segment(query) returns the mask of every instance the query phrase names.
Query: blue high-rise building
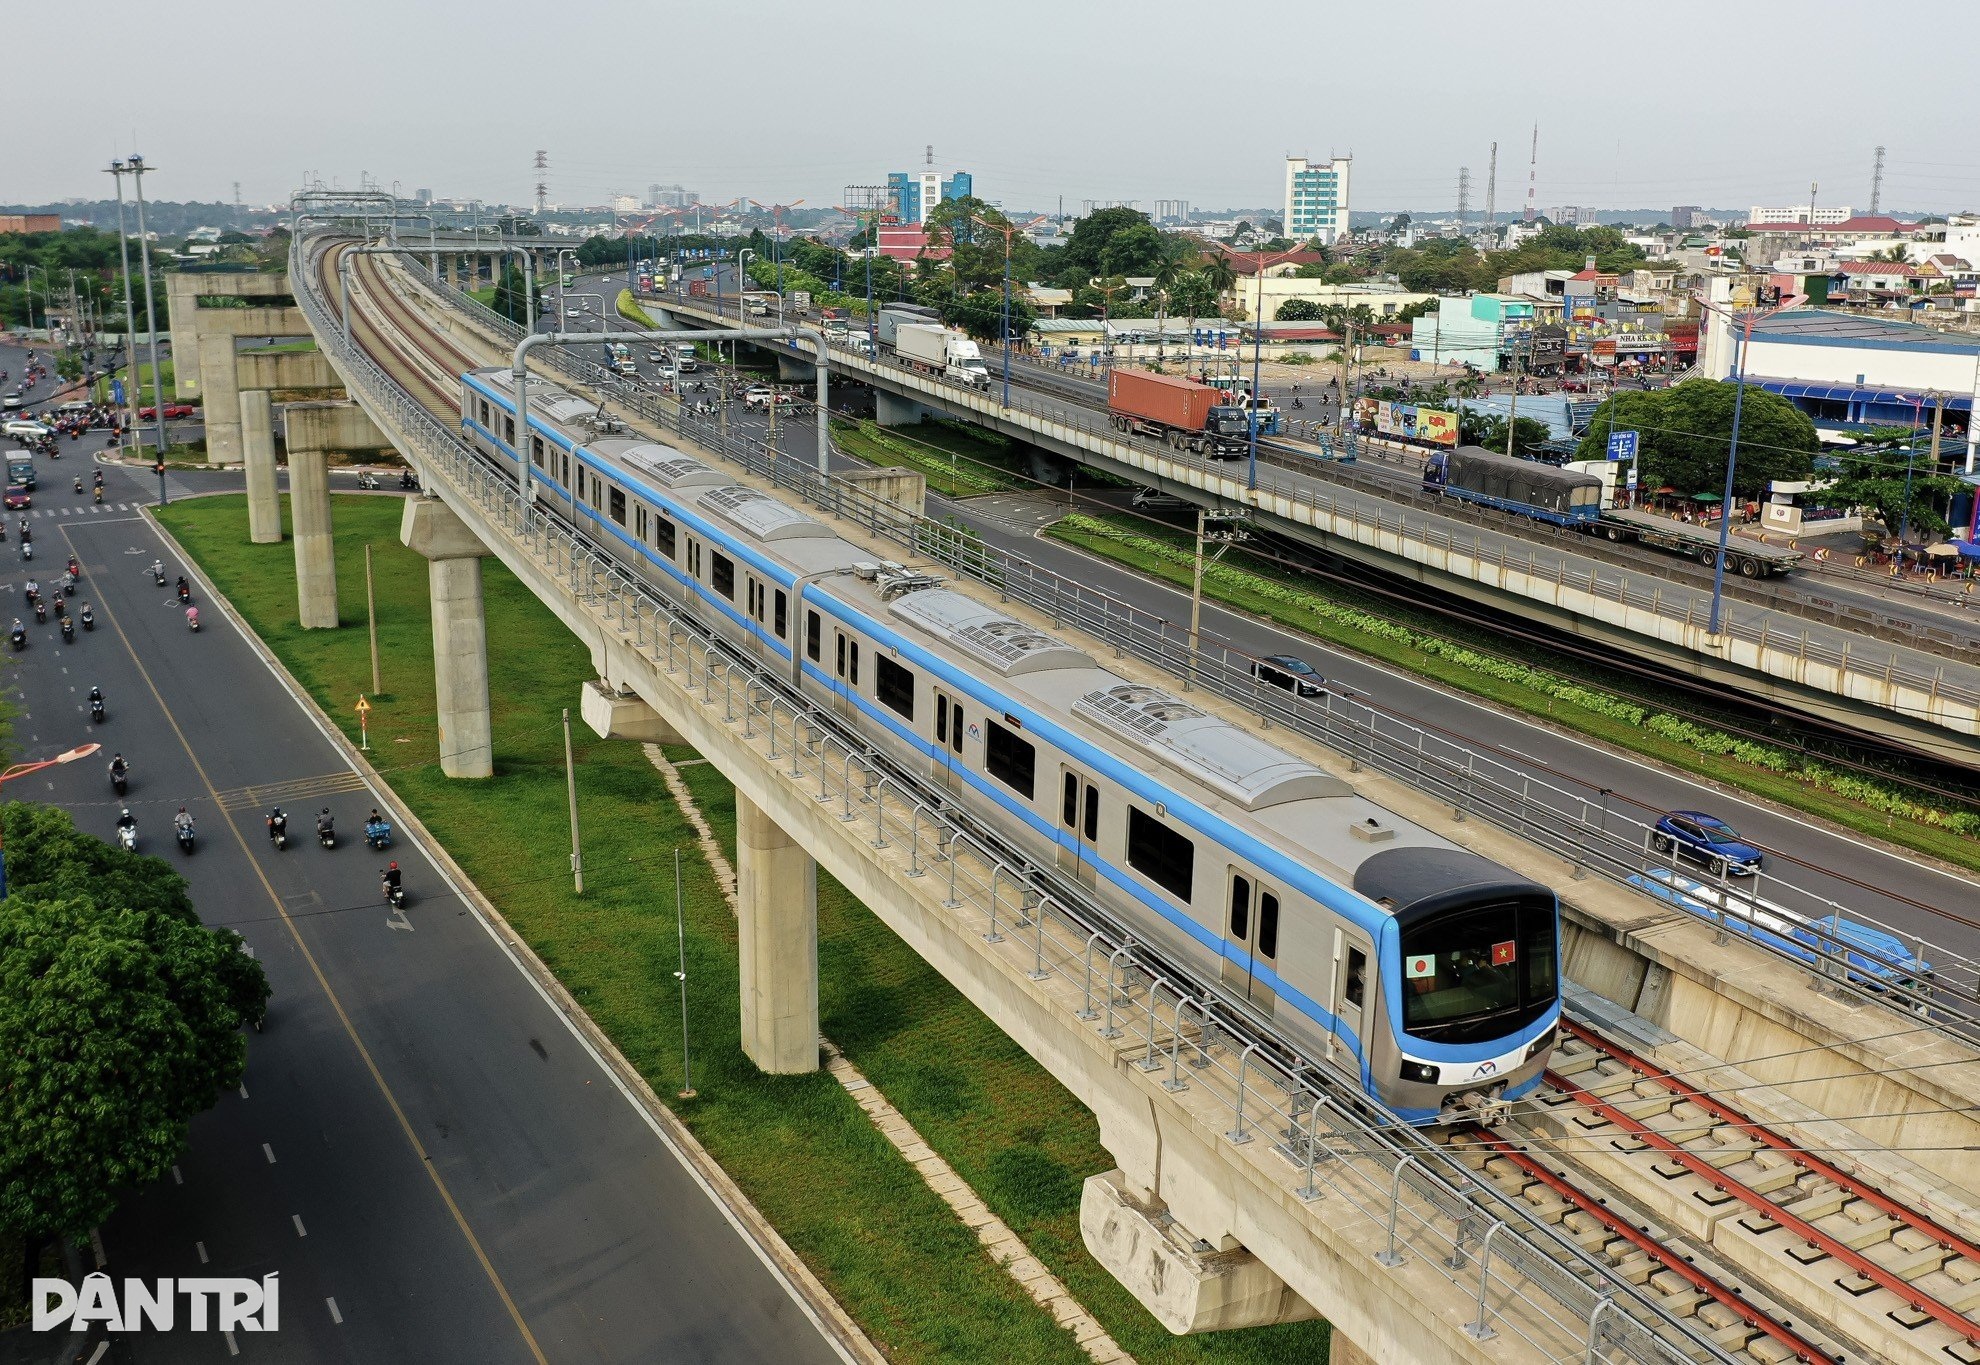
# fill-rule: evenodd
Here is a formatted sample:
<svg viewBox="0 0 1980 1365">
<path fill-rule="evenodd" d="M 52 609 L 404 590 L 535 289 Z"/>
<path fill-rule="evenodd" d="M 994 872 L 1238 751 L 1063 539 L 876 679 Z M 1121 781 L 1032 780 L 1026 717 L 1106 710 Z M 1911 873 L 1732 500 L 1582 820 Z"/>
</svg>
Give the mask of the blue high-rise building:
<svg viewBox="0 0 1980 1365">
<path fill-rule="evenodd" d="M 887 175 L 888 194 L 893 213 L 902 223 L 919 223 L 922 217 L 920 205 L 919 180 L 914 174 L 905 172 L 892 172 Z"/>
<path fill-rule="evenodd" d="M 929 212 L 941 201 L 973 196 L 973 177 L 969 172 L 957 170 L 945 178 L 930 170 L 921 172 L 892 172 L 887 175 L 887 191 L 892 210 L 902 223 L 924 223 Z"/>
<path fill-rule="evenodd" d="M 969 172 L 958 170 L 942 182 L 941 191 L 943 200 L 951 200 L 973 196 L 973 177 Z"/>
</svg>

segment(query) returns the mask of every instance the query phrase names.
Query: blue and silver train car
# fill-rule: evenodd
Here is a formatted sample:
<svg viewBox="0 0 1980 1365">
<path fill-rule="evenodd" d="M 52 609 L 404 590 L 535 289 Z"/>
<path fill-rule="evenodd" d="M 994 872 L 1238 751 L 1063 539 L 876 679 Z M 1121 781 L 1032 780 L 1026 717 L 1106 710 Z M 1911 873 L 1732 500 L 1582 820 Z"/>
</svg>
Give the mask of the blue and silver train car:
<svg viewBox="0 0 1980 1365">
<path fill-rule="evenodd" d="M 879 563 L 806 512 L 672 446 L 589 431 L 594 406 L 537 379 L 530 382 L 530 463 L 518 469 L 507 373 L 493 369 L 463 376 L 463 434 L 496 466 L 539 483 L 541 505 L 569 509 L 587 536 L 610 545 L 664 594 L 829 708 L 897 762 L 953 794 L 984 825 L 1082 885 L 1141 940 L 1266 1023 L 1305 1057 L 1332 1065 L 1412 1123 L 1474 1115 L 1534 1089 L 1552 1049 L 1559 1012 L 1558 909 L 1554 893 L 1377 805 L 1328 772 L 1173 694 L 1112 672 L 1077 645 L 1013 618 L 970 585 Z"/>
<path fill-rule="evenodd" d="M 1425 463 L 1423 490 L 1481 504 L 1565 526 L 1585 529 L 1600 519 L 1603 483 L 1595 476 L 1496 453 L 1477 446 L 1466 446 L 1433 453 Z"/>
</svg>

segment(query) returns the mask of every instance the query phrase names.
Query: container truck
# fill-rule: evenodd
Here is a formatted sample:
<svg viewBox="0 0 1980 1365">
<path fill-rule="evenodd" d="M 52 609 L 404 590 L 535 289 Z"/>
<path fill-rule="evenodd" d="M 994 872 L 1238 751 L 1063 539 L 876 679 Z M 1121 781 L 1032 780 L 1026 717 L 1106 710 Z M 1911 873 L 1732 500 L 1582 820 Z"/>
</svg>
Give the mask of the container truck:
<svg viewBox="0 0 1980 1365">
<path fill-rule="evenodd" d="M 961 332 L 931 324 L 922 323 L 896 326 L 896 355 L 918 369 L 940 374 L 949 380 L 978 388 L 987 387 L 990 381 L 988 372 L 976 343 Z"/>
<path fill-rule="evenodd" d="M 1693 525 L 1639 510 L 1602 507 L 1603 481 L 1596 476 L 1465 445 L 1451 452 L 1434 452 L 1425 464 L 1423 490 L 1550 522 L 1616 543 L 1635 542 L 1689 557 L 1709 567 L 1718 563 L 1719 532 L 1717 526 Z M 1725 567 L 1749 579 L 1788 573 L 1800 562 L 1801 552 L 1740 537 L 1729 539 Z"/>
<path fill-rule="evenodd" d="M 907 304 L 887 304 L 880 309 L 877 319 L 878 342 L 883 346 L 895 346 L 897 329 L 903 325 L 933 324 L 940 325 L 941 317 L 935 309 L 919 305 Z"/>
<path fill-rule="evenodd" d="M 1109 374 L 1108 405 L 1110 421 L 1115 430 L 1134 435 L 1149 435 L 1168 442 L 1172 447 L 1219 458 L 1235 458 L 1248 447 L 1250 428 L 1247 410 L 1230 402 L 1225 392 L 1190 379 L 1117 366 Z"/>
</svg>

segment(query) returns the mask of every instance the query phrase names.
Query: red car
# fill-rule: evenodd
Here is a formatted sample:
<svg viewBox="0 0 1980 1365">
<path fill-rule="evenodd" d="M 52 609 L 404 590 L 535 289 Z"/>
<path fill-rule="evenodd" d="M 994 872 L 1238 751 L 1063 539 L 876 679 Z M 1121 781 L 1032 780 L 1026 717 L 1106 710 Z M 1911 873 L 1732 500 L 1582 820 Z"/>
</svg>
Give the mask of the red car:
<svg viewBox="0 0 1980 1365">
<path fill-rule="evenodd" d="M 28 488 L 19 484 L 8 484 L 4 494 L 4 505 L 7 510 L 22 510 L 31 507 L 31 498 Z"/>
<path fill-rule="evenodd" d="M 165 406 L 164 415 L 167 420 L 185 419 L 193 417 L 197 410 L 193 405 L 178 403 L 170 403 Z M 149 420 L 156 418 L 157 410 L 155 406 L 147 406 L 139 409 L 139 418 Z"/>
</svg>

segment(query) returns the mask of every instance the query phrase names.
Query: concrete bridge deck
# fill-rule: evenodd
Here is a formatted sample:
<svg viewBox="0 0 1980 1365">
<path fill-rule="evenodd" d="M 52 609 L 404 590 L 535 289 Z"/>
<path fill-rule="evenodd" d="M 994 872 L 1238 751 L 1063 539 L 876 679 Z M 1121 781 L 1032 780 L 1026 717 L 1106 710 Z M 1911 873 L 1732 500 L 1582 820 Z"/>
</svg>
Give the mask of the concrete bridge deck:
<svg viewBox="0 0 1980 1365">
<path fill-rule="evenodd" d="M 1980 768 L 1980 661 L 1944 657 L 1751 603 L 1727 601 L 1718 635 L 1709 632 L 1710 593 L 1704 588 L 1433 512 L 1401 508 L 1390 498 L 1285 464 L 1259 465 L 1254 485 L 1245 466 L 1122 438 L 1091 408 L 1071 400 L 1014 390 L 1009 408 L 994 385 L 988 392 L 958 386 L 882 357 L 870 359 L 842 349 L 833 355 L 833 369 L 908 403 L 972 421 L 1064 457 L 1172 491 L 1254 508 L 1260 526 L 1443 590 L 1528 616 L 1840 724 L 1906 743 L 1947 761 Z M 641 306 L 683 327 L 729 325 L 709 300 L 668 295 L 642 297 Z"/>
</svg>

